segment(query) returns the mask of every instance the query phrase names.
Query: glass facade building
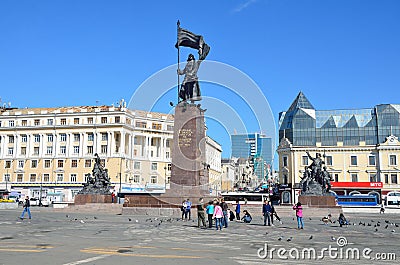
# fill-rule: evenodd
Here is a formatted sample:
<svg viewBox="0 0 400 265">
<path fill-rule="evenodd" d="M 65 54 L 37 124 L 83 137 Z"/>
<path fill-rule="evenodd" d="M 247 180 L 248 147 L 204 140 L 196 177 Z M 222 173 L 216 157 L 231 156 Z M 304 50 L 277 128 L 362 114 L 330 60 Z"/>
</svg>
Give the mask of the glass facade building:
<svg viewBox="0 0 400 265">
<path fill-rule="evenodd" d="M 265 176 L 266 172 L 266 166 L 272 164 L 273 153 L 272 146 L 272 138 L 258 133 L 253 133 L 251 134 L 240 134 L 231 136 L 232 148 L 232 157 L 239 158 L 251 158 L 254 166 L 254 172 L 257 176 L 259 180 L 263 180 Z"/>
<path fill-rule="evenodd" d="M 315 109 L 301 91 L 288 110 L 279 114 L 279 141 L 286 137 L 294 146 L 316 146 L 317 144 L 323 146 L 335 146 L 339 145 L 348 146 L 358 146 L 362 141 L 366 145 L 376 145 L 385 142 L 389 135 L 400 136 L 400 105 L 392 104 L 383 104 L 367 109 L 331 110 L 315 110 Z"/>
</svg>

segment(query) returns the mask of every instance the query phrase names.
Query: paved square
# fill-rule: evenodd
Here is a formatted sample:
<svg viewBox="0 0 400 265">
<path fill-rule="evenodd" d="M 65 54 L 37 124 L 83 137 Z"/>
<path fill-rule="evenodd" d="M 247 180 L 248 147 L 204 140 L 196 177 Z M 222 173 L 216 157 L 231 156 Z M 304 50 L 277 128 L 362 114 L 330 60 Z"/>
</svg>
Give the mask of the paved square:
<svg viewBox="0 0 400 265">
<path fill-rule="evenodd" d="M 73 213 L 61 212 L 53 209 L 31 207 L 33 219 L 18 220 L 22 209 L 14 210 L 0 210 L 0 264 L 99 264 L 160 264 L 164 265 L 177 264 L 320 264 L 322 260 L 316 260 L 323 249 L 323 262 L 330 264 L 338 262 L 342 264 L 376 264 L 381 262 L 375 259 L 377 253 L 389 260 L 384 262 L 388 264 L 398 264 L 400 257 L 400 214 L 347 214 L 347 218 L 356 225 L 341 228 L 337 223 L 325 225 L 316 217 L 305 217 L 305 230 L 297 230 L 295 221 L 292 216 L 282 217 L 283 224 L 275 223 L 275 227 L 262 226 L 261 217 L 256 216 L 250 225 L 239 222 L 230 222 L 228 228 L 221 231 L 197 228 L 197 221 L 182 221 L 177 217 L 134 216 L 99 213 Z M 359 252 L 360 259 L 353 258 L 356 248 Z M 309 255 L 314 248 L 316 257 L 309 259 Z M 372 261 L 362 255 L 365 248 L 369 257 Z M 268 255 L 263 260 L 266 248 Z M 280 253 L 278 257 L 278 248 L 283 248 Z M 272 259 L 268 256 L 272 252 Z M 306 259 L 302 259 L 303 252 Z M 346 259 L 346 252 L 350 258 Z M 393 253 L 394 257 L 387 253 Z"/>
</svg>

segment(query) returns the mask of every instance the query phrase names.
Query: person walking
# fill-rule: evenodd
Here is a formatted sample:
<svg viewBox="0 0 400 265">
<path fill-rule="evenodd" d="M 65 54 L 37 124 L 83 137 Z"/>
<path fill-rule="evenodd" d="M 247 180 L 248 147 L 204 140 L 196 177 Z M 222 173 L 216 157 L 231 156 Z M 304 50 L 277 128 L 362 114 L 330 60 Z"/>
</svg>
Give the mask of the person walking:
<svg viewBox="0 0 400 265">
<path fill-rule="evenodd" d="M 216 222 L 216 229 L 217 231 L 219 226 L 221 231 L 222 229 L 222 224 L 223 212 L 219 202 L 217 201 L 214 206 L 214 211 L 213 218 L 215 218 Z"/>
<path fill-rule="evenodd" d="M 188 198 L 186 202 L 186 211 L 185 220 L 188 214 L 188 220 L 191 220 L 191 209 L 192 203 L 189 198 Z"/>
<path fill-rule="evenodd" d="M 265 200 L 263 206 L 262 212 L 264 217 L 264 225 L 265 227 L 268 220 L 268 226 L 271 226 L 271 214 L 272 208 L 268 201 L 269 200 Z"/>
<path fill-rule="evenodd" d="M 220 208 L 221 206 L 223 213 L 222 225 L 226 228 L 228 228 L 228 206 L 224 199 L 225 198 L 221 198 Z"/>
<path fill-rule="evenodd" d="M 204 201 L 202 197 L 201 199 L 200 197 L 199 202 L 197 205 L 198 222 L 198 228 L 200 228 L 200 223 L 202 222 L 204 228 L 206 228 L 206 224 L 204 212 Z"/>
<path fill-rule="evenodd" d="M 282 223 L 282 222 L 275 209 L 274 205 L 270 202 L 271 206 L 271 222 L 273 227 L 274 216 L 280 223 L 281 225 Z"/>
<path fill-rule="evenodd" d="M 240 203 L 238 199 L 236 202 L 235 214 L 236 212 L 236 220 L 239 221 L 240 221 L 240 211 L 241 213 L 240 207 Z"/>
<path fill-rule="evenodd" d="M 293 210 L 297 211 L 296 212 L 297 221 L 298 229 L 303 229 L 304 226 L 303 221 L 303 209 L 300 202 L 299 202 L 295 205 L 293 205 Z"/>
<path fill-rule="evenodd" d="M 209 201 L 208 205 L 206 207 L 206 212 L 208 217 L 209 227 L 210 228 L 212 228 L 213 220 L 214 209 L 214 205 L 212 201 Z"/>
<path fill-rule="evenodd" d="M 31 219 L 30 204 L 29 196 L 26 196 L 24 203 L 24 209 L 20 217 L 21 220 L 25 219 L 24 218 L 25 213 L 27 212 L 28 214 L 29 219 Z"/>
</svg>

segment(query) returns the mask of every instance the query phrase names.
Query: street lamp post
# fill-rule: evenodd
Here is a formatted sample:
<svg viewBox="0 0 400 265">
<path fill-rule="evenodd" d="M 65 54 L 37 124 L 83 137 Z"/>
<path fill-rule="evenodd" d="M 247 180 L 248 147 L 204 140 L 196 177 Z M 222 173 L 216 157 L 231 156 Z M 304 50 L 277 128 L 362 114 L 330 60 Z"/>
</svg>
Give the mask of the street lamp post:
<svg viewBox="0 0 400 265">
<path fill-rule="evenodd" d="M 164 186 L 166 192 L 167 182 L 167 168 L 168 167 L 164 166 L 165 178 L 164 176 L 165 188 Z"/>
<path fill-rule="evenodd" d="M 119 175 L 119 191 L 118 198 L 118 202 L 120 205 L 121 195 L 122 181 L 122 176 L 120 172 Z"/>
</svg>

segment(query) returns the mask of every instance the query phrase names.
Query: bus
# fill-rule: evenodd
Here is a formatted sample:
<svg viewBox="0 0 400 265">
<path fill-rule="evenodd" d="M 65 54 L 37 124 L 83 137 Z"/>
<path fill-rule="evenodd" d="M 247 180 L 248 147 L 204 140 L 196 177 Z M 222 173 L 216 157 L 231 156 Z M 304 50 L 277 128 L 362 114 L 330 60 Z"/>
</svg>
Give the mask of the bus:
<svg viewBox="0 0 400 265">
<path fill-rule="evenodd" d="M 386 204 L 387 206 L 394 205 L 400 205 L 400 192 L 398 191 L 390 191 L 392 192 L 388 192 L 386 196 Z"/>
<path fill-rule="evenodd" d="M 273 195 L 270 196 L 268 193 L 260 193 L 256 192 L 252 193 L 246 192 L 225 192 L 227 193 L 222 193 L 221 195 L 227 203 L 234 204 L 238 201 L 242 204 L 245 202 L 246 203 L 250 205 L 252 204 L 257 205 L 262 204 L 266 200 L 272 200 L 270 201 L 274 204 L 278 204 L 279 203 Z M 279 200 L 279 195 L 278 198 Z"/>
<path fill-rule="evenodd" d="M 344 196 L 338 195 L 337 197 L 336 195 L 337 203 L 338 205 L 343 206 L 377 206 L 378 204 L 377 197 L 373 195 L 348 195 Z"/>
</svg>

